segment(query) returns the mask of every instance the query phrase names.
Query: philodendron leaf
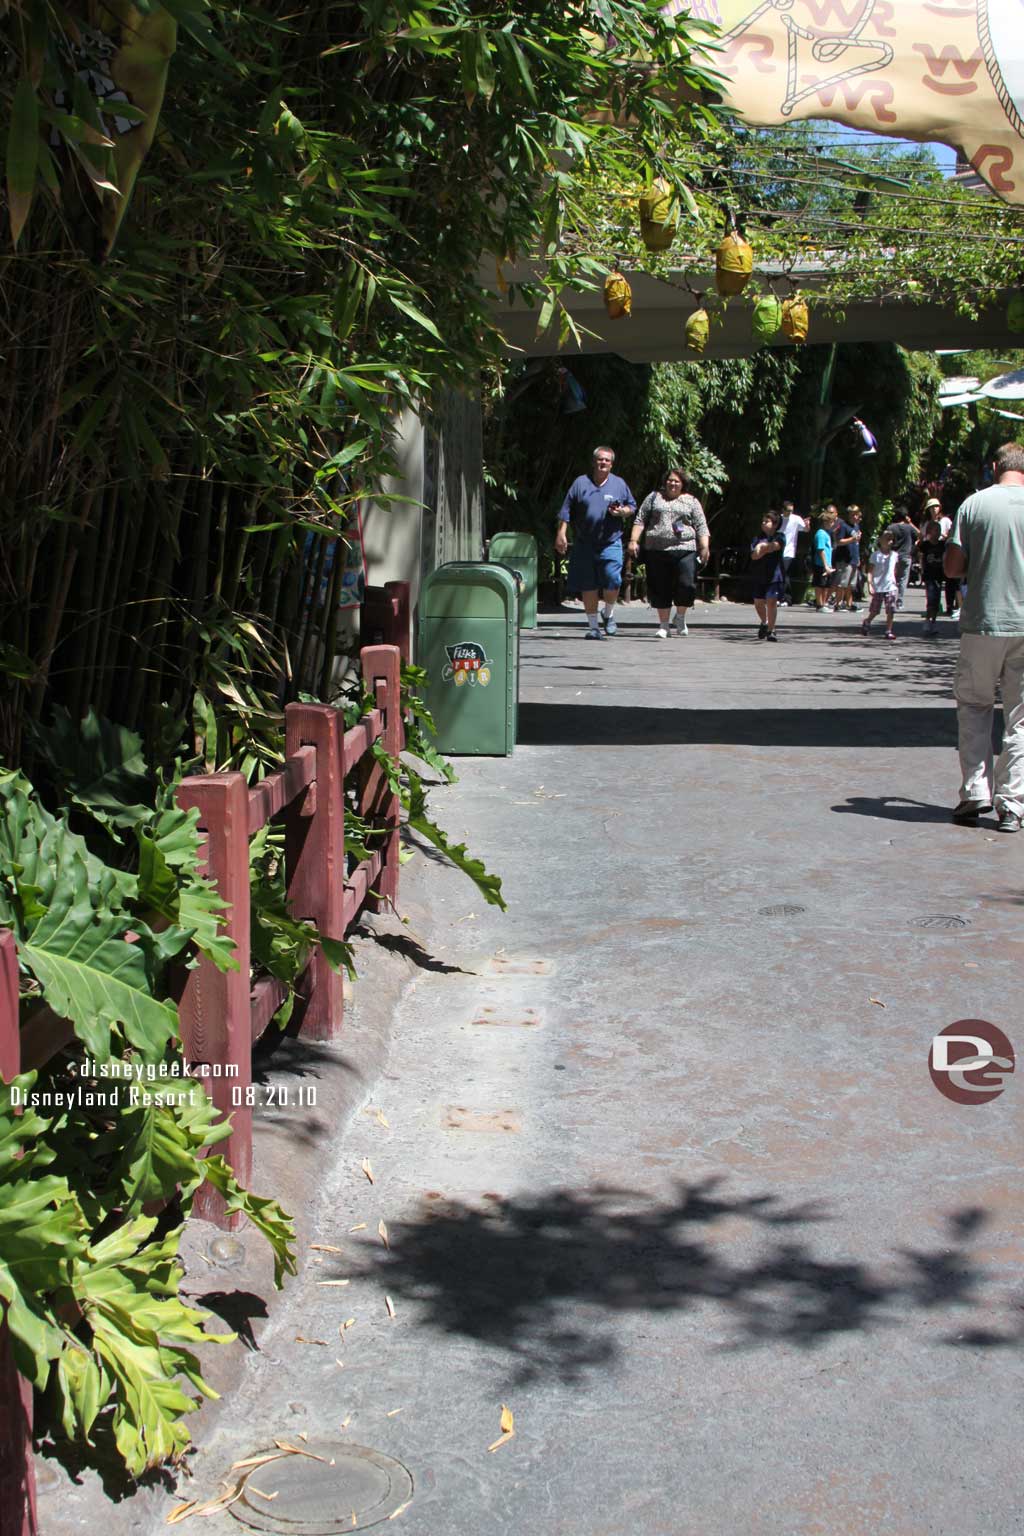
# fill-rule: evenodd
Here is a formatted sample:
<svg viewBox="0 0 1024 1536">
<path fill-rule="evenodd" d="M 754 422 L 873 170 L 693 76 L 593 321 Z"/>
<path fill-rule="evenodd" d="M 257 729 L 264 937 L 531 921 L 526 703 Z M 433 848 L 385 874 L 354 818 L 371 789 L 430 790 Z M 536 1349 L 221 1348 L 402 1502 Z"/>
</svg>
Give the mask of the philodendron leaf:
<svg viewBox="0 0 1024 1536">
<path fill-rule="evenodd" d="M 69 1285 L 73 1261 L 85 1251 L 85 1218 L 65 1178 L 54 1175 L 30 1177 L 31 1165 L 26 1158 L 7 1161 L 0 1176 L 0 1299 L 4 1300 L 17 1369 L 40 1390 L 47 1384 L 51 1361 L 59 1356 L 64 1344 L 64 1335 L 51 1316 L 46 1301 L 47 1294 Z M 5 1116 L 0 1119 L 0 1132 L 7 1125 Z"/>
<path fill-rule="evenodd" d="M 221 1118 L 198 1079 L 182 1076 L 159 1076 L 152 1082 L 145 1078 L 138 1086 L 143 1094 L 155 1095 L 180 1094 L 187 1096 L 175 1105 L 142 1102 L 121 1112 L 118 1124 L 119 1152 L 110 1176 L 120 1187 L 127 1210 L 137 1213 L 148 1202 L 169 1198 L 179 1187 L 184 1196 L 191 1194 L 203 1178 L 204 1164 L 197 1157 L 203 1146 L 223 1139 L 230 1134 L 230 1124 Z"/>
<path fill-rule="evenodd" d="M 186 811 L 171 810 L 161 813 L 148 828 L 136 828 L 136 835 L 140 850 L 138 900 L 186 933 L 221 971 L 238 970 L 238 963 L 234 956 L 234 943 L 221 925 L 226 905 L 210 882 L 194 872 L 198 857 L 197 810 Z"/>
<path fill-rule="evenodd" d="M 142 753 L 141 738 L 126 728 L 90 711 L 82 721 L 74 721 L 67 711 L 57 705 L 51 727 L 37 727 L 37 734 L 51 768 L 70 799 L 104 826 L 123 828 L 138 825 L 152 814 L 146 803 L 152 800 L 153 788 Z"/>
<path fill-rule="evenodd" d="M 228 1342 L 234 1335 L 206 1335 L 201 1326 L 207 1315 L 185 1306 L 175 1294 L 180 1271 L 175 1258 L 180 1228 L 153 1242 L 154 1219 L 140 1217 L 124 1224 L 88 1250 L 87 1261 L 76 1266 L 73 1292 L 92 1334 L 93 1347 L 114 1388 L 113 1426 L 118 1449 L 129 1471 L 137 1475 L 148 1467 L 179 1459 L 191 1440 L 183 1418 L 197 1406 L 176 1378 L 181 1375 L 206 1396 L 216 1396 L 202 1379 L 196 1357 L 180 1344 L 211 1341 Z"/>
<path fill-rule="evenodd" d="M 227 1214 L 242 1211 L 264 1235 L 274 1254 L 275 1284 L 280 1289 L 285 1273 L 296 1274 L 294 1221 L 282 1209 L 276 1200 L 257 1196 L 242 1188 L 235 1179 L 232 1171 L 221 1155 L 205 1158 L 203 1168 L 206 1179 L 224 1197 Z"/>
<path fill-rule="evenodd" d="M 460 869 L 471 879 L 487 902 L 507 911 L 507 905 L 501 893 L 501 878 L 488 873 L 482 861 L 469 855 L 465 844 L 453 844 L 441 828 L 426 813 L 426 791 L 416 776 L 410 776 L 409 791 L 408 826 L 427 839 L 456 867 Z"/>
<path fill-rule="evenodd" d="M 54 893 L 52 904 L 19 947 L 19 957 L 41 984 L 47 1004 L 60 1016 L 71 1020 L 80 1039 L 99 1061 L 110 1055 L 110 1026 L 118 1026 L 146 1061 L 160 1061 L 169 1041 L 177 1037 L 178 1023 L 174 1005 L 151 996 L 144 951 L 124 938 L 129 922 L 124 915 L 92 908 L 87 891 L 77 879 L 66 878 Z"/>
</svg>

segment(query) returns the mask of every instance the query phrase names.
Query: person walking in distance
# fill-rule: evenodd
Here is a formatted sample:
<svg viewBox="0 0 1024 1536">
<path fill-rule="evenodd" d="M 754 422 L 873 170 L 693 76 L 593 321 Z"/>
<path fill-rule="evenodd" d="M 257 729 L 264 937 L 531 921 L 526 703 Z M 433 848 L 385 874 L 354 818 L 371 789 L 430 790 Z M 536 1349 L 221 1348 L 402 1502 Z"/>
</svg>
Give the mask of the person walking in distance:
<svg viewBox="0 0 1024 1536">
<path fill-rule="evenodd" d="M 853 547 L 859 543 L 860 531 L 840 518 L 835 504 L 829 504 L 828 510 L 834 514 L 834 525 L 831 530 L 833 549 L 833 574 L 830 586 L 831 590 L 830 602 L 836 613 L 850 606 L 853 577 Z"/>
<path fill-rule="evenodd" d="M 939 527 L 939 537 L 943 543 L 943 550 L 952 526 L 952 519 L 943 513 L 940 498 L 932 497 L 925 502 L 924 515 L 925 520 L 933 519 Z M 960 604 L 960 581 L 943 580 L 946 617 L 953 618 Z"/>
<path fill-rule="evenodd" d="M 892 536 L 894 552 L 897 556 L 897 569 L 896 573 L 897 589 L 896 607 L 901 610 L 903 607 L 913 559 L 919 539 L 918 531 L 911 518 L 908 507 L 902 506 L 898 508 L 896 517 L 887 530 Z"/>
<path fill-rule="evenodd" d="M 998 450 L 993 464 L 995 484 L 967 498 L 958 509 L 946 546 L 944 569 L 949 580 L 968 579 L 960 620 L 960 649 L 955 678 L 961 782 L 960 799 L 952 814 L 958 824 L 975 825 L 979 816 L 995 807 L 1000 832 L 1017 833 L 1024 822 L 1024 446 L 1010 442 Z M 992 730 L 996 695 L 1001 693 L 1004 722 L 1001 755 L 993 764 Z"/>
<path fill-rule="evenodd" d="M 945 583 L 944 570 L 945 540 L 942 536 L 938 519 L 929 519 L 925 525 L 919 549 L 926 597 L 926 606 L 924 636 L 935 637 L 938 633 L 937 619 L 941 609 L 943 587 Z"/>
<path fill-rule="evenodd" d="M 837 610 L 841 608 L 856 613 L 858 600 L 856 589 L 860 579 L 861 562 L 862 510 L 858 505 L 851 505 L 845 511 L 845 526 L 848 531 L 848 563 L 846 572 L 847 586 L 843 589 L 836 592 Z"/>
<path fill-rule="evenodd" d="M 636 509 L 635 498 L 625 481 L 612 473 L 615 455 L 611 448 L 600 446 L 594 449 L 590 474 L 580 476 L 571 484 L 559 513 L 554 548 L 560 559 L 568 548 L 567 530 L 571 521 L 574 538 L 569 564 L 568 588 L 582 592 L 587 621 L 587 640 L 603 640 L 617 632 L 614 611 L 621 583 L 623 556 L 622 535 L 623 519 L 632 517 Z M 603 612 L 598 616 L 599 596 L 603 598 Z"/>
<path fill-rule="evenodd" d="M 792 602 L 792 594 L 789 573 L 797 552 L 798 539 L 801 533 L 810 530 L 810 520 L 796 513 L 794 502 L 788 500 L 783 502 L 781 512 L 781 529 L 785 542 L 782 560 L 785 593 L 782 606 L 790 606 Z"/>
<path fill-rule="evenodd" d="M 689 634 L 685 615 L 696 601 L 697 565 L 705 565 L 709 555 L 709 529 L 701 503 L 686 491 L 687 480 L 681 469 L 673 467 L 665 472 L 660 491 L 653 491 L 645 499 L 636 513 L 630 536 L 629 551 L 636 558 L 642 537 L 647 570 L 648 599 L 659 615 L 658 639 L 668 639 L 673 632 L 684 637 Z M 676 608 L 675 626 L 670 625 L 673 603 Z"/>
<path fill-rule="evenodd" d="M 761 520 L 760 531 L 751 544 L 751 585 L 754 605 L 760 622 L 758 638 L 762 640 L 777 641 L 775 630 L 778 606 L 784 591 L 784 574 L 782 562 L 784 554 L 785 538 L 780 525 L 781 515 L 773 510 L 765 513 Z"/>
<path fill-rule="evenodd" d="M 826 611 L 825 605 L 834 576 L 833 553 L 833 534 L 838 521 L 835 505 L 829 504 L 820 515 L 820 525 L 814 536 L 812 552 L 816 610 L 819 614 Z"/>
<path fill-rule="evenodd" d="M 871 623 L 884 606 L 886 617 L 886 640 L 895 641 L 893 626 L 898 591 L 896 575 L 898 558 L 893 548 L 892 533 L 887 529 L 881 535 L 868 567 L 869 611 L 861 626 L 861 635 L 868 636 Z"/>
</svg>

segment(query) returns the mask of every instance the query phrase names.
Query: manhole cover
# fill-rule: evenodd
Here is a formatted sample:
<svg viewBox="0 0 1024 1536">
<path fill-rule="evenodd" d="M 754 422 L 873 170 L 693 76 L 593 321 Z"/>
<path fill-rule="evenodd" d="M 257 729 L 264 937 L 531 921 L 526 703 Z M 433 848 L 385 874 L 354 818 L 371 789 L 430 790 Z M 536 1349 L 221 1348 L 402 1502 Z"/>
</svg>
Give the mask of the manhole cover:
<svg viewBox="0 0 1024 1536">
<path fill-rule="evenodd" d="M 413 1498 L 413 1479 L 403 1464 L 374 1450 L 356 1445 L 312 1440 L 303 1444 L 320 1461 L 304 1455 L 288 1455 L 253 1470 L 242 1498 L 230 1506 L 230 1513 L 240 1522 L 256 1530 L 280 1536 L 337 1536 L 385 1522 Z"/>
<path fill-rule="evenodd" d="M 937 914 L 923 916 L 913 921 L 913 926 L 920 928 L 933 929 L 957 929 L 964 928 L 970 925 L 968 921 L 957 915 Z"/>
<path fill-rule="evenodd" d="M 760 909 L 758 915 L 770 917 L 789 917 L 803 914 L 807 910 L 804 906 L 796 904 L 777 904 L 764 907 Z"/>
</svg>

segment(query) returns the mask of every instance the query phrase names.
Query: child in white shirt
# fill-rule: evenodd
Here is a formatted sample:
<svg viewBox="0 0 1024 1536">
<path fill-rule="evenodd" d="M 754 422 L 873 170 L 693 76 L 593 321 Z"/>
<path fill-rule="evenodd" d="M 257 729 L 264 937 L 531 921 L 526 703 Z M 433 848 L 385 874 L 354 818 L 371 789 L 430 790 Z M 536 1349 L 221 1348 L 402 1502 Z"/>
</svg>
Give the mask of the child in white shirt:
<svg viewBox="0 0 1024 1536">
<path fill-rule="evenodd" d="M 861 633 L 867 636 L 871 621 L 878 615 L 884 603 L 887 625 L 885 639 L 892 641 L 896 639 L 893 629 L 894 617 L 898 593 L 896 574 L 898 557 L 893 548 L 892 534 L 887 530 L 880 536 L 878 546 L 871 558 L 868 571 L 868 585 L 870 596 L 869 611 L 861 626 Z"/>
</svg>

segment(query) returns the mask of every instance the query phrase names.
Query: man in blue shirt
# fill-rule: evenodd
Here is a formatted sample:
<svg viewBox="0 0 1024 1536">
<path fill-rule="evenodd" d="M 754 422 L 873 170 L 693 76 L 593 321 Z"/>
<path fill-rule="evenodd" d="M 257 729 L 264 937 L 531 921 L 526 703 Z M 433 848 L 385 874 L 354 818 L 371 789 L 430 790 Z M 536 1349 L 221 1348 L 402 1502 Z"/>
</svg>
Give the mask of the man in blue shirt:
<svg viewBox="0 0 1024 1536">
<path fill-rule="evenodd" d="M 561 559 L 568 549 L 567 528 L 572 524 L 574 539 L 569 564 L 568 581 L 569 589 L 581 591 L 588 623 L 587 639 L 603 640 L 617 632 L 614 610 L 620 588 L 623 558 L 622 537 L 623 519 L 628 518 L 630 527 L 636 507 L 635 498 L 625 481 L 611 473 L 615 455 L 611 448 L 600 446 L 594 449 L 591 474 L 579 476 L 570 487 L 558 515 L 554 550 Z M 604 599 L 602 631 L 598 611 L 599 593 Z"/>
</svg>

